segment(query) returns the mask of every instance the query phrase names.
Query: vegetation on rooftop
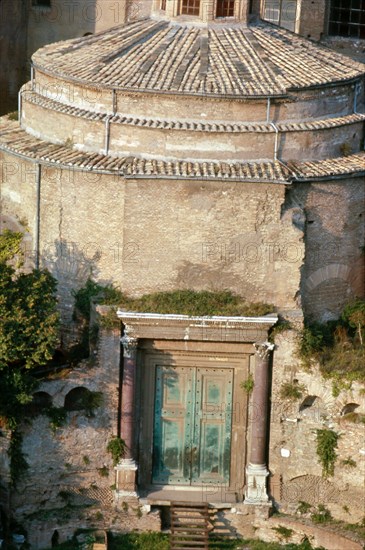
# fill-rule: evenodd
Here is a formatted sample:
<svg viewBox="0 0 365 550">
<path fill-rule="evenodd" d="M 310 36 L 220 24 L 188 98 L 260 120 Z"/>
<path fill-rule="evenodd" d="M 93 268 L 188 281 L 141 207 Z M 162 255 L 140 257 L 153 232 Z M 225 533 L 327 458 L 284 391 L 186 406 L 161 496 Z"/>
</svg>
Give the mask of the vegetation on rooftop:
<svg viewBox="0 0 365 550">
<path fill-rule="evenodd" d="M 93 299 L 101 304 L 115 306 L 130 311 L 149 313 L 172 314 L 179 314 L 193 316 L 262 316 L 274 311 L 274 305 L 260 302 L 250 302 L 228 290 L 216 291 L 196 291 L 187 289 L 150 293 L 134 299 L 112 285 L 103 286 L 89 279 L 83 288 L 75 293 L 75 307 L 85 318 L 90 319 L 90 303 Z"/>
</svg>

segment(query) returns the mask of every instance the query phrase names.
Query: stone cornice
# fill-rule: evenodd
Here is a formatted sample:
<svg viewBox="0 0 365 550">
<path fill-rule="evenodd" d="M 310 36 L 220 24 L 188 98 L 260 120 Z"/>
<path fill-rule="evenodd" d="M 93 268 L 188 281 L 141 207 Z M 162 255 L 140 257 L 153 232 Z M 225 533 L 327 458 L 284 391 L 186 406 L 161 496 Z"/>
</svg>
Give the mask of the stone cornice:
<svg viewBox="0 0 365 550">
<path fill-rule="evenodd" d="M 268 331 L 278 320 L 277 314 L 273 314 L 262 317 L 231 317 L 227 316 L 197 317 L 184 315 L 166 314 L 141 313 L 125 311 L 118 309 L 117 314 L 118 318 L 132 331 L 135 338 L 162 339 L 228 342 L 242 343 L 266 340 Z"/>
</svg>

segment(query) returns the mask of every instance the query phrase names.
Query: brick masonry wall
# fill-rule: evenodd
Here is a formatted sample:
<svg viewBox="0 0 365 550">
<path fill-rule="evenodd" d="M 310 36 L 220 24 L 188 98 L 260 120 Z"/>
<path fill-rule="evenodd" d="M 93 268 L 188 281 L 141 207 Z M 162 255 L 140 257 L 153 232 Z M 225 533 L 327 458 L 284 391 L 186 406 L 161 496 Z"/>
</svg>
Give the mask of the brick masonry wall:
<svg viewBox="0 0 365 550">
<path fill-rule="evenodd" d="M 83 285 L 90 274 L 102 282 L 113 282 L 129 293 L 140 294 L 151 291 L 179 288 L 211 289 L 228 288 L 245 296 L 250 300 L 274 303 L 280 308 L 296 309 L 295 296 L 300 284 L 300 270 L 304 256 L 303 233 L 292 222 L 293 211 L 289 210 L 281 217 L 285 188 L 279 185 L 214 182 L 201 182 L 124 180 L 120 177 L 45 167 L 42 171 L 40 221 L 40 254 L 43 265 L 49 268 L 59 281 L 59 292 L 62 297 L 65 321 L 71 318 L 73 298 L 71 291 Z M 2 186 L 3 212 L 25 219 L 33 235 L 36 223 L 36 178 L 35 165 L 4 155 L 3 168 L 4 176 Z"/>
</svg>

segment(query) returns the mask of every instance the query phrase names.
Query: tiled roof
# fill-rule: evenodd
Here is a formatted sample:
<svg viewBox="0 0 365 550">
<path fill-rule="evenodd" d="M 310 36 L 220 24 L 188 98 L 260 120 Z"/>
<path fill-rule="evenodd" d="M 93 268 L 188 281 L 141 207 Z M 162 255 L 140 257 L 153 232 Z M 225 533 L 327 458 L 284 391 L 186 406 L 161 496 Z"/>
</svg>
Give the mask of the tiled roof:
<svg viewBox="0 0 365 550">
<path fill-rule="evenodd" d="M 254 122 L 246 123 L 242 123 L 238 121 L 229 123 L 223 122 L 210 123 L 206 122 L 189 120 L 185 121 L 169 119 L 160 119 L 144 117 L 139 117 L 127 116 L 119 114 L 111 115 L 89 111 L 58 102 L 40 95 L 35 92 L 32 93 L 29 85 L 27 85 L 26 101 L 38 105 L 42 106 L 47 109 L 57 111 L 71 116 L 84 118 L 90 120 L 104 122 L 108 119 L 110 123 L 168 130 L 185 130 L 201 132 L 217 132 L 240 133 L 246 132 L 265 133 L 274 133 L 275 131 L 271 124 Z M 320 130 L 347 125 L 360 122 L 365 120 L 365 114 L 357 113 L 346 116 L 299 122 L 276 123 L 276 126 L 280 132 L 290 132 L 314 130 Z"/>
<path fill-rule="evenodd" d="M 296 175 L 295 179 L 298 181 L 303 180 L 317 179 L 348 175 L 365 175 L 365 152 L 360 153 L 344 157 L 331 159 L 314 162 L 313 161 L 299 162 L 292 162 L 288 163 L 288 166 Z"/>
<path fill-rule="evenodd" d="M 221 179 L 229 181 L 243 181 L 270 182 L 286 184 L 296 181 L 303 181 L 318 178 L 328 178 L 332 176 L 365 175 L 365 153 L 350 156 L 337 159 L 313 162 L 293 162 L 285 164 L 279 161 L 273 162 L 250 162 L 240 163 L 177 161 L 173 162 L 135 157 L 113 157 L 97 153 L 87 153 L 60 145 L 51 144 L 27 134 L 24 130 L 20 129 L 17 123 L 4 118 L 0 122 L 0 149 L 14 154 L 18 156 L 61 167 L 111 173 L 117 173 L 127 178 L 198 179 Z"/>
<path fill-rule="evenodd" d="M 365 73 L 365 66 L 340 55 L 331 50 L 302 38 L 288 31 L 265 24 L 261 24 L 247 28 L 240 25 L 213 25 L 208 28 L 181 26 L 177 24 L 146 19 L 98 33 L 90 36 L 49 45 L 36 52 L 33 57 L 35 67 L 68 80 L 82 82 L 89 85 L 128 90 L 220 96 L 246 97 L 283 96 L 290 90 L 349 80 Z"/>
</svg>

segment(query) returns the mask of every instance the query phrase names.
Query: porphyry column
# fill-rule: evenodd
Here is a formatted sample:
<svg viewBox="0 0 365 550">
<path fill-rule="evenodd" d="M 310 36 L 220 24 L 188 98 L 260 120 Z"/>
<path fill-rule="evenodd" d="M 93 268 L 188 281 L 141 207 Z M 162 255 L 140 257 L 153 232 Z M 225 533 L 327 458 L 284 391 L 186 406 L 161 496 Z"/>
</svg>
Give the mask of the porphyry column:
<svg viewBox="0 0 365 550">
<path fill-rule="evenodd" d="M 252 415 L 251 420 L 252 424 L 251 435 L 250 460 L 246 469 L 247 479 L 245 499 L 245 504 L 263 504 L 269 502 L 266 485 L 266 479 L 269 474 L 266 465 L 266 444 L 268 413 L 269 368 L 269 363 L 270 353 L 274 348 L 274 344 L 267 342 L 253 344 L 256 348 L 255 361 L 255 367 L 254 384 L 252 396 Z"/>
<path fill-rule="evenodd" d="M 135 415 L 135 391 L 136 369 L 136 362 L 138 339 L 130 335 L 126 327 L 125 334 L 121 339 L 123 349 L 123 369 L 121 399 L 122 401 L 121 426 L 121 437 L 124 441 L 126 448 L 125 455 L 116 467 L 116 486 L 118 496 L 125 498 L 138 496 L 136 488 L 136 483 L 137 465 L 134 458 L 134 437 Z"/>
</svg>

